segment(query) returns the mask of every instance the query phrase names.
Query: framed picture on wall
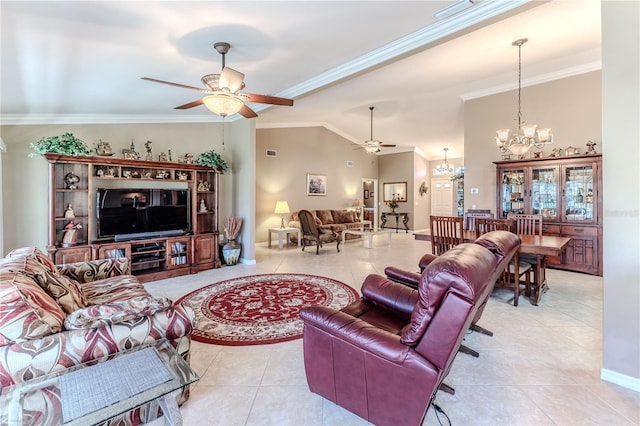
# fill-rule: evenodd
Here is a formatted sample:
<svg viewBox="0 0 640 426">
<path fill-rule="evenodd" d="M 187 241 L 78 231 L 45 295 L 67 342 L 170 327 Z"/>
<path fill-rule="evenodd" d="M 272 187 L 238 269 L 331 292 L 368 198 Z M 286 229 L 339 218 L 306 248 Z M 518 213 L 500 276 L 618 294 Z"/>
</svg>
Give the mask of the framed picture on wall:
<svg viewBox="0 0 640 426">
<path fill-rule="evenodd" d="M 307 173 L 307 195 L 314 196 L 326 196 L 326 188 L 327 180 L 326 175 Z"/>
<path fill-rule="evenodd" d="M 365 188 L 364 192 L 364 196 L 363 194 L 364 199 L 369 199 L 369 190 L 366 190 Z"/>
</svg>

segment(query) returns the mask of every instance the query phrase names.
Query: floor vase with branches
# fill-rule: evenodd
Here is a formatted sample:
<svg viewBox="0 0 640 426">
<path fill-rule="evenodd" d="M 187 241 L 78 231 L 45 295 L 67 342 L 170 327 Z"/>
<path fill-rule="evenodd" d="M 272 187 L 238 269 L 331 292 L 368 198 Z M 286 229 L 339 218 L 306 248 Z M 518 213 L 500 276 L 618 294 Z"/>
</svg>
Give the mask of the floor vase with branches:
<svg viewBox="0 0 640 426">
<path fill-rule="evenodd" d="M 230 216 L 227 220 L 225 231 L 228 241 L 222 248 L 223 259 L 227 265 L 234 265 L 238 263 L 241 252 L 241 245 L 236 241 L 242 225 L 242 218 L 235 216 Z"/>
</svg>

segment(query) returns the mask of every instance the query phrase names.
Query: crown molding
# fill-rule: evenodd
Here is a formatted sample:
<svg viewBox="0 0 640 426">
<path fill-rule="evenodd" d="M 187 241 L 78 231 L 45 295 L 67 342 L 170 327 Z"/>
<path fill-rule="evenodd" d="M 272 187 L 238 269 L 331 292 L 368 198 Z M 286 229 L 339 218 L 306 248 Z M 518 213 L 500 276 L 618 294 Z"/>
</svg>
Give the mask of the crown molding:
<svg viewBox="0 0 640 426">
<path fill-rule="evenodd" d="M 354 75 L 422 48 L 429 44 L 467 28 L 529 3 L 531 0 L 506 0 L 502 1 L 484 1 L 476 4 L 464 11 L 449 18 L 436 22 L 388 44 L 303 82 L 279 93 L 275 96 L 293 98 L 314 91 Z"/>
<path fill-rule="evenodd" d="M 25 115 L 19 114 L 3 114 L 0 118 L 0 125 L 26 125 L 61 124 L 119 124 L 142 123 L 220 123 L 223 121 L 221 117 L 211 113 L 206 115 L 198 115 L 180 116 L 165 114 L 156 115 L 150 114 L 130 114 L 126 115 L 118 114 L 32 114 Z M 225 122 L 231 122 L 237 120 L 238 119 L 226 119 Z"/>
<path fill-rule="evenodd" d="M 586 73 L 601 70 L 602 68 L 602 62 L 600 61 L 593 62 L 574 67 L 564 69 L 541 75 L 531 79 L 523 80 L 522 87 L 526 87 L 540 84 Z M 518 87 L 517 81 L 509 84 L 500 85 L 477 91 L 466 93 L 461 95 L 461 99 L 465 101 L 483 97 L 517 89 Z"/>
</svg>

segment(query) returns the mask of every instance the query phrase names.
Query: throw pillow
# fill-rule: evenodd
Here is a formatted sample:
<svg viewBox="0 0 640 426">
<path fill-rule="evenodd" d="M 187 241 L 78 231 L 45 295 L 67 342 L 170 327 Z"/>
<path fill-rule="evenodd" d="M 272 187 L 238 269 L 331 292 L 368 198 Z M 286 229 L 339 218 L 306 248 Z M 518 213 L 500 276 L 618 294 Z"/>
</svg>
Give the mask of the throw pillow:
<svg viewBox="0 0 640 426">
<path fill-rule="evenodd" d="M 6 257 L 16 257 L 25 256 L 35 260 L 50 271 L 55 274 L 59 274 L 55 265 L 47 255 L 36 247 L 24 247 L 22 248 L 16 249 L 10 252 Z"/>
<path fill-rule="evenodd" d="M 65 315 L 59 305 L 41 288 L 35 282 L 26 272 L 3 269 L 0 272 L 0 319 L 0 345 L 5 345 L 14 342 L 22 342 L 37 339 L 61 331 Z"/>
<path fill-rule="evenodd" d="M 43 271 L 34 274 L 34 278 L 38 285 L 44 289 L 62 308 L 68 314 L 84 307 L 85 305 L 79 283 L 64 276 L 54 274 L 49 271 Z"/>
<path fill-rule="evenodd" d="M 107 326 L 114 324 L 120 324 L 146 316 L 151 316 L 157 312 L 169 309 L 172 305 L 172 301 L 164 297 L 158 298 L 150 296 L 142 296 L 122 301 L 99 305 L 88 306 L 72 313 L 65 319 L 64 323 L 66 330 L 81 329 L 89 329 Z"/>
<path fill-rule="evenodd" d="M 331 212 L 335 223 L 352 223 L 353 221 L 352 211 L 343 210 L 332 210 Z"/>
<path fill-rule="evenodd" d="M 121 275 L 83 284 L 81 288 L 83 299 L 86 306 L 93 305 L 99 305 L 128 300 L 137 297 L 142 297 L 150 295 L 136 277 L 129 275 Z"/>
<path fill-rule="evenodd" d="M 334 223 L 334 221 L 330 210 L 317 210 L 316 213 L 317 216 L 323 224 L 330 224 Z"/>
</svg>

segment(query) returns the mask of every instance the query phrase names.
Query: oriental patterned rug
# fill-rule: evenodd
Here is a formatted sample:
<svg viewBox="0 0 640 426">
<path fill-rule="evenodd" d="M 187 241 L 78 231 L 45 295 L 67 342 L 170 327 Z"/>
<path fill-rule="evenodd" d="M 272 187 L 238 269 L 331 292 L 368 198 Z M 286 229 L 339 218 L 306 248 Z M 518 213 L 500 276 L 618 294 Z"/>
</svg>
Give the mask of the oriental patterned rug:
<svg viewBox="0 0 640 426">
<path fill-rule="evenodd" d="M 177 301 L 192 308 L 196 315 L 195 329 L 192 335 L 193 340 L 214 344 L 234 346 L 268 344 L 302 338 L 303 324 L 298 315 L 302 307 L 316 305 L 325 306 L 340 309 L 360 298 L 356 290 L 339 281 L 324 277 L 304 274 L 264 274 L 241 277 L 223 281 L 204 287 L 188 294 Z"/>
</svg>

